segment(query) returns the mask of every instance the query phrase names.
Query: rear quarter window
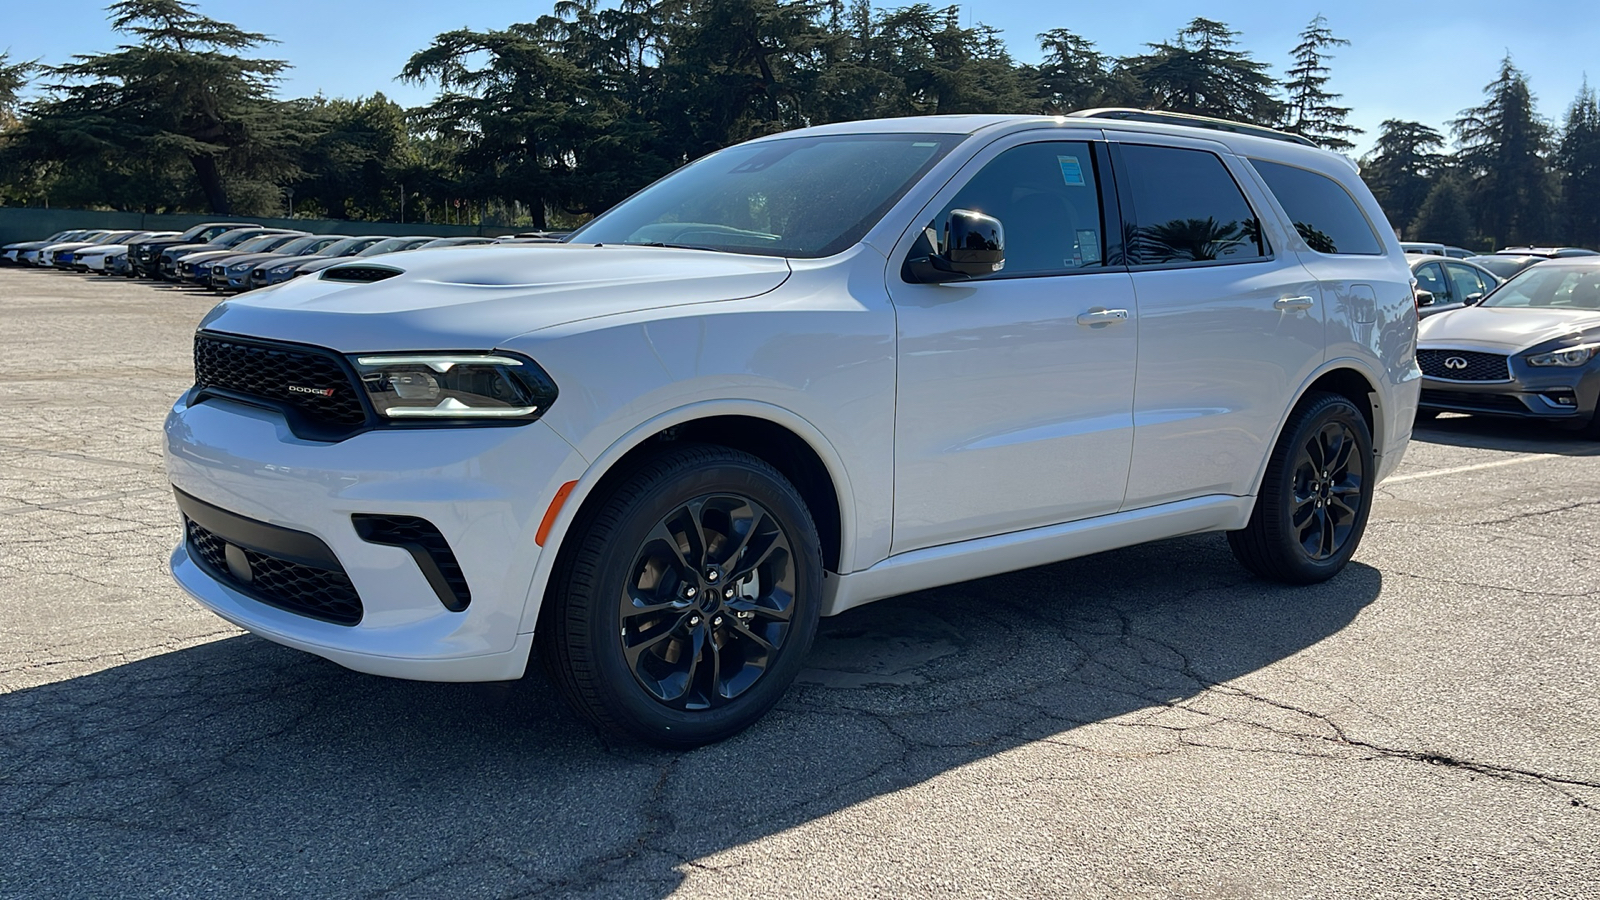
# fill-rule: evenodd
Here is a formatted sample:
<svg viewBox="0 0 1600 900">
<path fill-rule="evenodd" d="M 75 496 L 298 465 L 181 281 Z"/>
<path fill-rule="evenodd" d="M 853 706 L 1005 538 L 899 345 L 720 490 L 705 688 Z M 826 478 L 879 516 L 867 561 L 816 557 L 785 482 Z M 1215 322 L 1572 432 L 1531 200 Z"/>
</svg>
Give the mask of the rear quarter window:
<svg viewBox="0 0 1600 900">
<path fill-rule="evenodd" d="M 1369 221 L 1348 191 L 1332 178 L 1298 167 L 1256 159 L 1250 161 L 1289 216 L 1298 233 L 1314 251 L 1326 254 L 1382 255 L 1384 249 Z"/>
</svg>

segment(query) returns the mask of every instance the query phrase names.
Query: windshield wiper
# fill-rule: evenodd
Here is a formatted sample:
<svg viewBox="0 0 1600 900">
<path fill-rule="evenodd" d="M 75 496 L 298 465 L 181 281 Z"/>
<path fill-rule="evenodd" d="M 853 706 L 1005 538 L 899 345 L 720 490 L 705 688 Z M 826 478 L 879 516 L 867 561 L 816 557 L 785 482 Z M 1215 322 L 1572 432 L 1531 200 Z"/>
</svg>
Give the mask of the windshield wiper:
<svg viewBox="0 0 1600 900">
<path fill-rule="evenodd" d="M 630 242 L 615 242 L 630 246 L 638 246 L 683 249 L 690 249 L 714 252 L 727 252 L 722 249 L 708 246 L 657 241 L 645 242 Z"/>
</svg>

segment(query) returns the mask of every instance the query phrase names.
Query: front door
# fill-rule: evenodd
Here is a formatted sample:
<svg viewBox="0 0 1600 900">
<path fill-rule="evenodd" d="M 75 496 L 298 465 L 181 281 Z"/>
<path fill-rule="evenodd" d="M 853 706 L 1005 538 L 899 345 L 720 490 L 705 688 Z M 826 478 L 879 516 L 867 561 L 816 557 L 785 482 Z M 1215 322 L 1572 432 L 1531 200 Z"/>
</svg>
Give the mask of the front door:
<svg viewBox="0 0 1600 900">
<path fill-rule="evenodd" d="M 1012 138 L 980 153 L 928 208 L 940 210 L 916 228 L 942 223 L 951 209 L 972 209 L 1000 219 L 1005 233 L 1005 268 L 995 275 L 955 284 L 908 284 L 900 270 L 909 240 L 902 240 L 887 277 L 898 320 L 894 553 L 1115 512 L 1122 503 L 1132 445 L 1132 403 L 1137 352 L 1132 284 L 1121 258 L 1119 233 L 1101 202 L 1102 187 L 1111 183 L 1103 142 Z"/>
</svg>

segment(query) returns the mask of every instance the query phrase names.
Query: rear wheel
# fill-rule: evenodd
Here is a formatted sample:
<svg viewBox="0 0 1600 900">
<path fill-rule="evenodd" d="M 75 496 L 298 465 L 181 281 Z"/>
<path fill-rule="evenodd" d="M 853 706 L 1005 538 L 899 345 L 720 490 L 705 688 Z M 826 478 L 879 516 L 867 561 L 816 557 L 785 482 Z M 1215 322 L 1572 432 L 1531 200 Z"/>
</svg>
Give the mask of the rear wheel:
<svg viewBox="0 0 1600 900">
<path fill-rule="evenodd" d="M 1227 534 L 1230 547 L 1241 564 L 1260 577 L 1292 584 L 1309 584 L 1326 580 L 1341 571 L 1356 550 L 1368 519 L 1376 469 L 1371 436 L 1364 417 L 1350 400 L 1340 395 L 1321 392 L 1308 395 L 1291 415 L 1270 460 L 1247 528 Z"/>
<path fill-rule="evenodd" d="M 677 750 L 728 738 L 758 720 L 779 700 L 800 669 L 816 633 L 821 596 L 822 570 L 817 530 L 800 495 L 781 474 L 757 457 L 720 447 L 690 445 L 650 460 L 619 484 L 574 527 L 571 546 L 555 576 L 536 640 L 544 670 L 576 710 L 606 733 Z"/>
</svg>

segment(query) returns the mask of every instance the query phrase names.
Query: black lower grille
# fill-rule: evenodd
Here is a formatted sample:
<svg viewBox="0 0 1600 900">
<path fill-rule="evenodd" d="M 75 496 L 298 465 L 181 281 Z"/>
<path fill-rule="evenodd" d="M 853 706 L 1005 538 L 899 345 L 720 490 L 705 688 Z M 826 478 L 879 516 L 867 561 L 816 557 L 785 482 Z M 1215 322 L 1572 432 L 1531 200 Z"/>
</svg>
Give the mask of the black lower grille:
<svg viewBox="0 0 1600 900">
<path fill-rule="evenodd" d="M 425 577 L 448 609 L 458 612 L 466 609 L 470 602 L 470 592 L 465 576 L 449 544 L 435 525 L 423 518 L 411 516 L 356 514 L 351 517 L 357 532 L 365 541 L 399 547 L 411 553 Z"/>
<path fill-rule="evenodd" d="M 229 566 L 227 541 L 185 517 L 188 544 L 212 576 L 261 601 L 290 612 L 340 625 L 355 625 L 362 619 L 363 607 L 360 598 L 345 572 L 315 567 L 282 559 L 252 550 L 235 547 L 250 574 L 247 582 L 234 572 L 238 565 Z"/>
<path fill-rule="evenodd" d="M 1510 379 L 1508 356 L 1484 352 L 1434 349 L 1418 349 L 1417 354 L 1418 364 L 1424 375 L 1435 378 L 1463 381 L 1505 381 Z"/>
<path fill-rule="evenodd" d="M 1511 413 L 1527 413 L 1528 409 L 1517 397 L 1504 394 L 1494 394 L 1429 390 L 1422 390 L 1420 404 L 1426 406 L 1453 408 L 1466 408 L 1488 411 L 1501 411 Z"/>
<path fill-rule="evenodd" d="M 207 333 L 196 334 L 194 347 L 196 388 L 214 389 L 263 400 L 298 412 L 317 427 L 348 431 L 367 423 L 367 412 L 359 396 L 360 386 L 334 353 L 308 347 L 242 339 Z"/>
</svg>

